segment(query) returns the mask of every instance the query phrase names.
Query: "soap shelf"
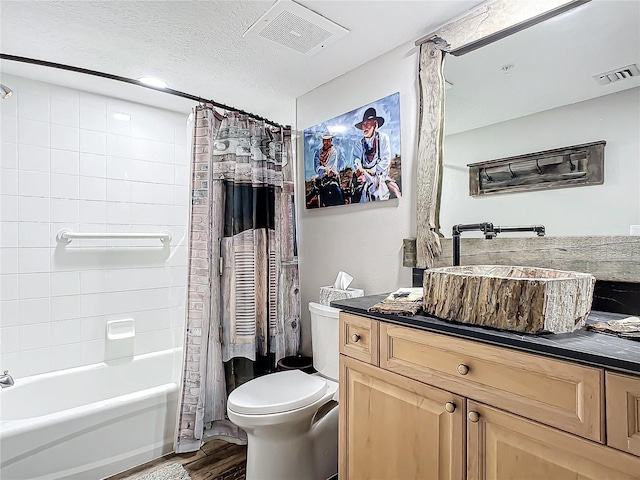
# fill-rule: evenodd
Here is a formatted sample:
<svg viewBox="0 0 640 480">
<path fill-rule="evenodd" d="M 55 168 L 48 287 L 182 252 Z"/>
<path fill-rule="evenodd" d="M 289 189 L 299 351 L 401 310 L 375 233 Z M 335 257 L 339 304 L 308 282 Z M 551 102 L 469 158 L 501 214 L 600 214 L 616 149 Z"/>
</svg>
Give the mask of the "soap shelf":
<svg viewBox="0 0 640 480">
<path fill-rule="evenodd" d="M 469 170 L 469 195 L 474 196 L 496 193 L 503 193 L 521 191 L 529 191 L 604 184 L 604 148 L 607 141 L 599 141 L 590 143 L 566 147 L 499 159 L 468 164 Z"/>
</svg>

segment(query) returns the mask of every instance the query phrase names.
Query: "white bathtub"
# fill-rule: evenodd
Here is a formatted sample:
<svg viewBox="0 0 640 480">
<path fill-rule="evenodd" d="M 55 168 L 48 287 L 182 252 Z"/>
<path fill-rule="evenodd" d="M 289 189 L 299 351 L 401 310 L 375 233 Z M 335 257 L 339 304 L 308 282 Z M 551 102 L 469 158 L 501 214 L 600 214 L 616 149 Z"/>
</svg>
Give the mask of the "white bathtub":
<svg viewBox="0 0 640 480">
<path fill-rule="evenodd" d="M 178 396 L 178 384 L 172 380 L 176 356 L 181 356 L 181 349 L 174 349 L 135 357 L 131 360 L 117 363 L 102 363 L 14 380 L 16 385 L 0 390 L 0 479 L 5 480 L 21 480 L 68 479 L 97 480 L 114 474 L 158 457 L 173 450 Z"/>
</svg>

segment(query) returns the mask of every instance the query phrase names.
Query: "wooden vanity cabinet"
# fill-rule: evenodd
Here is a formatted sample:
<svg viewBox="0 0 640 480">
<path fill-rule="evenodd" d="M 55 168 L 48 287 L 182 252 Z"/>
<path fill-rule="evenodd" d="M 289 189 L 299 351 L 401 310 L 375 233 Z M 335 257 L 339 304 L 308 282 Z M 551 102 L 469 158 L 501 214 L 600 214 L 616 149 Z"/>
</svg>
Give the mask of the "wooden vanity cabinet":
<svg viewBox="0 0 640 480">
<path fill-rule="evenodd" d="M 640 456 L 640 378 L 608 372 L 606 373 L 607 427 L 608 445 L 621 450 Z"/>
<path fill-rule="evenodd" d="M 620 399 L 619 393 L 606 391 L 607 407 L 605 416 L 605 371 L 543 356 L 378 321 L 351 314 L 340 313 L 340 387 L 339 476 L 340 480 L 383 479 L 570 479 L 640 479 L 640 456 L 631 455 L 637 447 L 639 393 L 636 389 L 640 378 L 607 373 L 607 384 L 625 392 L 625 407 L 617 406 L 618 414 L 612 413 L 610 395 Z M 379 333 L 379 341 L 367 340 L 364 352 L 349 343 L 355 339 L 346 335 L 354 329 Z M 621 429 L 617 442 L 611 431 Z M 374 345 L 379 346 L 379 354 L 368 350 Z"/>
</svg>

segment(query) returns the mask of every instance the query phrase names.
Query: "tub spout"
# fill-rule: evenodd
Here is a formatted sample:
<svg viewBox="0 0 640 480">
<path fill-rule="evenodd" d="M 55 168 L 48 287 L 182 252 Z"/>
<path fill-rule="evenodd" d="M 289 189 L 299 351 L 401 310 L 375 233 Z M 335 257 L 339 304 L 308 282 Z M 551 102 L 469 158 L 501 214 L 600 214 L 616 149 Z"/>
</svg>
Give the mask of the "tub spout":
<svg viewBox="0 0 640 480">
<path fill-rule="evenodd" d="M 8 370 L 5 370 L 3 375 L 0 375 L 0 385 L 2 388 L 6 388 L 11 386 L 14 385 L 14 381 L 13 377 L 9 374 Z"/>
</svg>

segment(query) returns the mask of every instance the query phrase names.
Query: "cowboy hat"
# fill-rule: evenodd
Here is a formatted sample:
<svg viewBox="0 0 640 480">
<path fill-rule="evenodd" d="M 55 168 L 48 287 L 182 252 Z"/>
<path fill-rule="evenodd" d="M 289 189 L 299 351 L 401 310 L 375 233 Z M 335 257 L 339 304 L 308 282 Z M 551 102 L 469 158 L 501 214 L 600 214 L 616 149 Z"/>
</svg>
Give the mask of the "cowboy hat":
<svg viewBox="0 0 640 480">
<path fill-rule="evenodd" d="M 364 113 L 362 122 L 355 124 L 355 128 L 362 130 L 362 124 L 367 120 L 376 120 L 378 124 L 378 127 L 381 127 L 385 121 L 383 117 L 377 116 L 375 108 L 369 107 Z"/>
<path fill-rule="evenodd" d="M 335 135 L 331 133 L 328 129 L 325 129 L 322 133 L 322 139 L 324 140 L 333 138 Z"/>
</svg>

